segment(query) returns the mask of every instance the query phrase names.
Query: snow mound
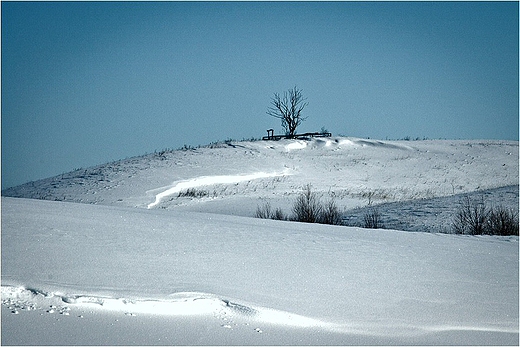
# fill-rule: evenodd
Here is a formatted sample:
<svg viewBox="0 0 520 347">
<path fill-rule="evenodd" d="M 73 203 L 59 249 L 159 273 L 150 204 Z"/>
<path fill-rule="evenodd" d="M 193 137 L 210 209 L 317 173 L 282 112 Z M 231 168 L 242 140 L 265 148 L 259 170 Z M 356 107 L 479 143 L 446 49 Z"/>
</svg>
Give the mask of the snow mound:
<svg viewBox="0 0 520 347">
<path fill-rule="evenodd" d="M 308 143 L 306 142 L 308 141 L 298 140 L 294 140 L 290 143 L 286 145 L 285 146 L 286 150 L 288 151 L 302 149 L 306 148 Z"/>
<path fill-rule="evenodd" d="M 188 315 L 196 315 L 212 313 L 230 304 L 212 295 L 201 293 L 177 293 L 171 296 L 167 299 L 160 300 L 156 299 L 139 299 L 117 298 L 105 296 L 82 294 L 65 294 L 58 292 L 46 292 L 42 290 L 23 288 L 25 287 L 3 286 L 1 288 L 2 299 L 4 304 L 24 308 L 29 307 L 46 310 L 50 308 L 57 308 L 57 310 L 69 311 L 74 307 L 85 307 L 110 311 L 127 312 L 131 314 Z"/>
<path fill-rule="evenodd" d="M 389 141 L 372 140 L 368 139 L 355 139 L 350 141 L 352 142 L 352 143 L 359 146 L 363 147 L 367 146 L 370 147 L 382 148 L 391 149 L 410 150 L 414 150 L 414 148 L 410 146 L 402 144 L 397 142 L 393 143 Z"/>
</svg>

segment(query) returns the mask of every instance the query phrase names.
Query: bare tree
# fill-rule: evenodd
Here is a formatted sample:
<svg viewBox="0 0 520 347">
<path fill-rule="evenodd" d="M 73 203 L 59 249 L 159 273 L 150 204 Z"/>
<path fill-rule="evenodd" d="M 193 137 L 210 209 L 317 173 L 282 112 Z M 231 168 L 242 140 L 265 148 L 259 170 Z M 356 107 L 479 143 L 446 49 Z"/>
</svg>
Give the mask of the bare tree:
<svg viewBox="0 0 520 347">
<path fill-rule="evenodd" d="M 307 105 L 302 95 L 300 89 L 299 91 L 295 85 L 294 89 L 291 89 L 284 93 L 283 98 L 276 92 L 271 102 L 272 106 L 268 108 L 267 114 L 276 118 L 281 119 L 282 126 L 285 130 L 287 135 L 291 137 L 295 135 L 297 127 L 306 119 L 306 117 L 302 117 L 301 112 Z"/>
</svg>

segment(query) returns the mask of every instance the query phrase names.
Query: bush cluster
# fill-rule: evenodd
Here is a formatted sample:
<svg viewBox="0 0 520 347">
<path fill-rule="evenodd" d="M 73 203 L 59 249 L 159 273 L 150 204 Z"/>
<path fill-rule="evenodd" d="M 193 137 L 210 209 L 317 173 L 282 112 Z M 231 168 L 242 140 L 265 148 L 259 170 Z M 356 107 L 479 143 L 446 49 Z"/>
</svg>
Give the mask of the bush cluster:
<svg viewBox="0 0 520 347">
<path fill-rule="evenodd" d="M 488 206 L 483 197 L 474 199 L 467 196 L 461 200 L 459 207 L 455 214 L 452 225 L 452 230 L 454 234 L 475 235 L 497 235 L 504 236 L 519 235 L 519 215 L 518 210 L 501 206 Z M 312 191 L 311 186 L 307 185 L 304 190 L 296 199 L 292 207 L 292 215 L 286 215 L 281 208 L 273 209 L 269 202 L 257 207 L 256 216 L 257 218 L 327 224 L 336 225 L 347 225 L 343 220 L 342 215 L 333 198 L 324 203 L 316 192 Z M 380 211 L 377 207 L 370 207 L 363 217 L 363 223 L 359 226 L 372 229 L 385 228 Z"/>
<path fill-rule="evenodd" d="M 500 235 L 504 236 L 515 235 L 519 236 L 519 225 L 518 212 L 513 209 L 508 209 L 502 206 L 498 206 L 488 207 L 483 197 L 476 199 L 471 199 L 467 196 L 460 201 L 460 206 L 456 213 L 453 223 L 453 231 L 455 234 L 474 235 Z"/>
<path fill-rule="evenodd" d="M 258 218 L 281 220 L 288 220 L 309 223 L 315 223 L 337 225 L 342 225 L 343 223 L 342 216 L 333 198 L 325 203 L 322 203 L 320 198 L 317 193 L 313 192 L 310 185 L 307 185 L 304 190 L 297 198 L 292 208 L 293 216 L 286 216 L 280 208 L 273 210 L 268 202 L 263 205 L 258 207 L 255 215 Z"/>
</svg>

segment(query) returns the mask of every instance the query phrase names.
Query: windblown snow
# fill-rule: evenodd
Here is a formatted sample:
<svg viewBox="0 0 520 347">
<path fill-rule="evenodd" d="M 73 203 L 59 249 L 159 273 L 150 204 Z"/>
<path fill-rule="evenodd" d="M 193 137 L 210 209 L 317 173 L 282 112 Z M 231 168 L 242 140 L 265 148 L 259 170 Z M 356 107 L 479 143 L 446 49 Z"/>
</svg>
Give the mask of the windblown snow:
<svg viewBox="0 0 520 347">
<path fill-rule="evenodd" d="M 381 141 L 340 137 L 327 139 L 238 142 L 191 150 L 166 151 L 100 165 L 2 191 L 2 344 L 272 344 L 348 345 L 371 344 L 501 344 L 519 345 L 518 296 L 518 236 L 460 236 L 446 233 L 458 201 L 464 194 L 483 195 L 492 203 L 518 208 L 518 141 Z M 253 217 L 258 206 L 267 202 L 290 213 L 293 201 L 308 183 L 325 199 L 334 198 L 347 220 L 369 205 L 378 205 L 392 229 L 369 229 L 257 219 Z M 42 333 L 53 328 L 56 334 Z"/>
<path fill-rule="evenodd" d="M 261 172 L 245 175 L 229 175 L 197 177 L 192 179 L 174 183 L 172 187 L 156 195 L 154 202 L 148 205 L 148 209 L 156 206 L 160 203 L 167 197 L 179 193 L 185 189 L 207 186 L 218 184 L 228 184 L 254 180 L 256 179 L 283 176 L 287 175 L 287 169 L 283 173 L 267 173 Z"/>
</svg>

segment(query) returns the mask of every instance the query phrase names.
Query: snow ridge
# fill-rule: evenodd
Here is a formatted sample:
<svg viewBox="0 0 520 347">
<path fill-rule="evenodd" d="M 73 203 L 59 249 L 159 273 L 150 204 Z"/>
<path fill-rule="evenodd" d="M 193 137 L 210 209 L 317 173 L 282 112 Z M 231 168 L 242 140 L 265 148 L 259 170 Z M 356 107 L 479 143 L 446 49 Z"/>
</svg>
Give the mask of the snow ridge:
<svg viewBox="0 0 520 347">
<path fill-rule="evenodd" d="M 161 203 L 166 197 L 176 194 L 186 189 L 217 184 L 229 184 L 236 183 L 258 179 L 282 176 L 286 176 L 290 174 L 287 169 L 282 172 L 271 172 L 273 173 L 260 172 L 244 175 L 233 175 L 207 176 L 197 177 L 192 179 L 179 181 L 172 184 L 172 187 L 156 195 L 154 202 L 149 204 L 147 207 L 149 209 L 154 207 Z"/>
<path fill-rule="evenodd" d="M 141 299 L 116 298 L 107 296 L 91 295 L 65 294 L 57 292 L 47 292 L 42 290 L 27 288 L 20 286 L 4 286 L 1 289 L 2 304 L 8 306 L 12 313 L 18 314 L 20 310 L 44 310 L 48 313 L 58 313 L 68 315 L 73 311 L 88 309 L 97 309 L 123 313 L 130 316 L 145 314 L 177 316 L 212 315 L 217 318 L 236 319 L 241 317 L 261 322 L 299 327 L 313 327 L 318 326 L 331 328 L 336 325 L 307 317 L 283 311 L 273 309 L 236 303 L 213 294 L 197 292 L 179 292 L 162 299 Z"/>
<path fill-rule="evenodd" d="M 377 331 L 376 335 L 391 337 L 397 329 L 404 335 L 413 337 L 424 334 L 454 332 L 473 332 L 519 334 L 517 329 L 504 326 L 451 325 L 443 324 L 428 326 L 395 323 L 392 326 L 374 322 L 370 325 L 364 324 L 334 323 L 275 309 L 236 303 L 213 294 L 198 292 L 181 292 L 175 293 L 163 299 L 134 299 L 89 295 L 73 295 L 56 292 L 51 292 L 19 286 L 4 286 L 1 289 L 2 304 L 8 307 L 12 314 L 18 314 L 22 311 L 41 310 L 48 314 L 73 315 L 83 316 L 81 312 L 99 310 L 119 313 L 129 316 L 147 315 L 172 316 L 211 316 L 221 321 L 221 327 L 231 329 L 239 325 L 265 324 L 298 328 L 315 328 L 336 333 L 365 334 L 370 330 Z M 255 332 L 262 333 L 261 328 L 256 328 Z"/>
</svg>

